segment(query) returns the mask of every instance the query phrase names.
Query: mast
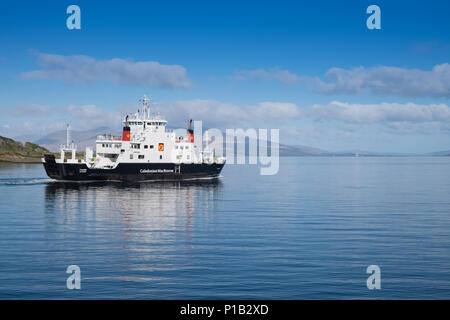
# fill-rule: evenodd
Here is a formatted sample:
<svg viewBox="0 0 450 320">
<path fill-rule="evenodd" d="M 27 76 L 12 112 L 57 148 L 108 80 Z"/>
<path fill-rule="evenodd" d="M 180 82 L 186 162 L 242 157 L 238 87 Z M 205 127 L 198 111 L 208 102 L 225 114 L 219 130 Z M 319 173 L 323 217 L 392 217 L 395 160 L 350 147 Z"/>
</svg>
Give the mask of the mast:
<svg viewBox="0 0 450 320">
<path fill-rule="evenodd" d="M 69 148 L 70 148 L 70 124 L 67 124 L 66 131 L 66 147 Z"/>
<path fill-rule="evenodd" d="M 142 99 L 139 100 L 142 102 L 144 114 L 144 118 L 150 119 L 150 104 L 151 98 L 148 98 L 145 94 Z"/>
<path fill-rule="evenodd" d="M 208 129 L 205 133 L 205 141 L 206 139 L 205 151 L 209 151 L 209 134 Z"/>
<path fill-rule="evenodd" d="M 70 152 L 72 153 L 72 157 L 71 160 L 75 161 L 76 157 L 76 147 L 72 140 L 71 142 L 71 137 L 70 124 L 67 124 L 66 129 L 66 145 L 61 145 L 60 151 L 61 153 L 61 160 L 64 161 L 65 157 L 65 152 Z"/>
</svg>

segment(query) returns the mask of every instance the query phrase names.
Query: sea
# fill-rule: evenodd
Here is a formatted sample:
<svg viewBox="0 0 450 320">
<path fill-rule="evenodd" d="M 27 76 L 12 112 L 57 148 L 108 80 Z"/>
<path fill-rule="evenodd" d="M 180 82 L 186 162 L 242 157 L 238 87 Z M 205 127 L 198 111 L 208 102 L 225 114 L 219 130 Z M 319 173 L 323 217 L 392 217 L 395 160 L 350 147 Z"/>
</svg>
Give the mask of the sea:
<svg viewBox="0 0 450 320">
<path fill-rule="evenodd" d="M 450 299 L 450 157 L 282 157 L 277 175 L 261 175 L 258 165 L 226 165 L 219 179 L 181 182 L 145 182 L 134 184 L 95 182 L 76 183 L 60 182 L 48 179 L 41 164 L 0 164 L 0 299 Z M 74 271 L 77 267 L 79 289 L 73 287 Z"/>
</svg>

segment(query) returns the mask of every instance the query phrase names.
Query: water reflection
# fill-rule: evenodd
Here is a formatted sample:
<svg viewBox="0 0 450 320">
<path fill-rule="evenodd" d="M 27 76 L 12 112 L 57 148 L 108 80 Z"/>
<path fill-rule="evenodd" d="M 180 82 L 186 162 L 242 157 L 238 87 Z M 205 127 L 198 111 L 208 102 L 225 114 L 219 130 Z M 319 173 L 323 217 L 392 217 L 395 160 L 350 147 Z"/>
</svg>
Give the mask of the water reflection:
<svg viewBox="0 0 450 320">
<path fill-rule="evenodd" d="M 60 182 L 48 183 L 45 188 L 45 209 L 49 227 L 55 227 L 55 220 L 60 222 L 69 231 L 81 231 L 75 229 L 82 224 L 86 226 L 86 221 L 92 221 L 87 226 L 97 232 L 107 232 L 104 228 L 119 229 L 127 238 L 139 234 L 139 241 L 153 241 L 161 238 L 165 231 L 184 231 L 189 239 L 192 235 L 192 227 L 197 214 L 203 219 L 208 219 L 214 212 L 217 205 L 216 200 L 221 197 L 222 182 L 218 179 L 211 180 L 174 182 L 157 182 L 132 184 L 104 182 L 90 183 L 74 183 Z"/>
</svg>

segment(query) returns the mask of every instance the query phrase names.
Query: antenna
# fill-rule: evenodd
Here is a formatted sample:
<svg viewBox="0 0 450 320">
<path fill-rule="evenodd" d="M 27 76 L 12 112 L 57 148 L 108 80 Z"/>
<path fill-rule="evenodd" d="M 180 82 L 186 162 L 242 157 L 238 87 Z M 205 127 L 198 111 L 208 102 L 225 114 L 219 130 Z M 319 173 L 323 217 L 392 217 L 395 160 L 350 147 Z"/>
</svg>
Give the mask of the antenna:
<svg viewBox="0 0 450 320">
<path fill-rule="evenodd" d="M 144 117 L 149 118 L 150 118 L 150 106 L 151 98 L 147 97 L 145 94 L 142 99 L 138 100 L 143 103 L 142 104 L 144 108 Z"/>
<path fill-rule="evenodd" d="M 66 131 L 66 147 L 69 148 L 70 142 L 70 126 L 71 125 L 67 124 Z"/>
</svg>

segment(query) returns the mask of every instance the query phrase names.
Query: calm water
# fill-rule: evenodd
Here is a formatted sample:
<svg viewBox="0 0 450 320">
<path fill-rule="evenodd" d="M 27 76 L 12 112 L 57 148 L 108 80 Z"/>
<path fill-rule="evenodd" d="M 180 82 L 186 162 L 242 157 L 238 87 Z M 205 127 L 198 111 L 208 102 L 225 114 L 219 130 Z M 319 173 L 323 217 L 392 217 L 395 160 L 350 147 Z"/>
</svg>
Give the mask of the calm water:
<svg viewBox="0 0 450 320">
<path fill-rule="evenodd" d="M 207 298 L 289 299 L 396 298 L 450 298 L 450 157 L 414 158 L 281 158 L 280 173 L 275 176 L 260 176 L 256 166 L 226 165 L 220 181 L 196 183 L 143 183 L 136 185 L 125 185 L 118 183 L 64 183 L 48 180 L 41 165 L 22 165 L 0 164 L 0 298 L 29 298 L 33 299 L 76 298 L 200 299 Z M 371 291 L 366 288 L 366 267 L 372 264 L 381 266 L 382 290 Z M 81 266 L 82 290 L 66 290 L 66 267 L 73 264 Z"/>
</svg>

